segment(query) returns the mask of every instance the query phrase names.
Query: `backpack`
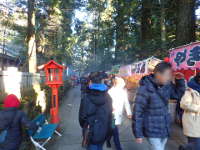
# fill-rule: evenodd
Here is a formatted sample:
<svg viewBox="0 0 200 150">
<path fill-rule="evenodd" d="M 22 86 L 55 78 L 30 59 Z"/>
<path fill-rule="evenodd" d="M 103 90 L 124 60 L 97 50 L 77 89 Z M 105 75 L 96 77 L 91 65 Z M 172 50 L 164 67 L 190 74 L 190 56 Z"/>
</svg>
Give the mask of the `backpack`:
<svg viewBox="0 0 200 150">
<path fill-rule="evenodd" d="M 112 106 L 110 102 L 109 104 L 109 100 L 105 104 L 99 105 L 94 104 L 91 100 L 89 94 L 85 94 L 81 102 L 81 106 L 80 111 L 82 115 L 79 114 L 79 116 L 80 122 L 84 132 L 83 133 L 83 137 L 82 146 L 86 147 L 89 143 L 95 144 L 99 144 L 103 143 L 106 139 L 109 133 L 109 130 L 111 130 L 112 118 Z M 103 97 L 101 98 L 109 99 L 108 94 L 107 96 L 105 93 L 105 97 Z"/>
<path fill-rule="evenodd" d="M 12 126 L 12 125 L 16 119 L 15 119 L 18 113 L 15 112 L 15 114 L 12 120 L 9 124 L 10 124 L 7 128 L 2 130 L 1 132 L 0 130 L 0 144 L 3 144 L 6 140 L 7 134 L 8 136 L 8 131 Z"/>
<path fill-rule="evenodd" d="M 96 118 L 91 126 L 91 139 L 93 143 L 100 143 L 104 142 L 107 136 L 108 132 L 108 124 L 106 120 L 106 119 L 100 117 L 96 117 Z M 99 107 L 101 108 L 96 108 L 99 109 L 106 109 L 103 107 Z"/>
<path fill-rule="evenodd" d="M 106 118 L 109 116 L 105 116 L 106 113 L 110 113 L 105 111 L 109 111 L 107 110 L 106 110 L 107 105 L 106 103 L 100 106 L 96 106 L 95 105 L 96 109 L 94 116 L 90 116 L 94 118 L 95 118 L 90 124 L 90 141 L 91 139 L 92 143 L 97 144 L 103 143 L 106 139 L 110 128 L 111 127 L 111 123 L 112 123 L 110 119 L 112 118 Z"/>
</svg>

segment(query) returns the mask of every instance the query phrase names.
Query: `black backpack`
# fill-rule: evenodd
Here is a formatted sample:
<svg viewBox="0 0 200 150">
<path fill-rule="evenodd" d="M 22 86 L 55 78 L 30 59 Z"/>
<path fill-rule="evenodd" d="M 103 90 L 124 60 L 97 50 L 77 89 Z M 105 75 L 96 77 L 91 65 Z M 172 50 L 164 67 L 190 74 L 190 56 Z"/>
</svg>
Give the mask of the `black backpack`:
<svg viewBox="0 0 200 150">
<path fill-rule="evenodd" d="M 111 119 L 109 113 L 108 103 L 106 103 L 102 105 L 97 105 L 93 104 L 88 98 L 88 105 L 93 105 L 95 108 L 95 113 L 92 115 L 88 117 L 88 122 L 90 134 L 89 135 L 90 142 L 92 142 L 94 144 L 99 144 L 103 143 L 106 139 L 110 128 L 111 128 Z"/>
<path fill-rule="evenodd" d="M 106 118 L 104 118 L 108 116 L 98 116 L 98 114 L 95 117 L 95 119 L 90 127 L 91 131 L 91 141 L 94 143 L 101 143 L 105 141 L 108 134 L 109 124 L 109 120 Z M 98 113 L 98 111 L 107 111 L 104 109 L 106 109 L 104 105 L 107 105 L 105 104 L 103 105 L 99 107 L 98 106 L 96 112 Z"/>
</svg>

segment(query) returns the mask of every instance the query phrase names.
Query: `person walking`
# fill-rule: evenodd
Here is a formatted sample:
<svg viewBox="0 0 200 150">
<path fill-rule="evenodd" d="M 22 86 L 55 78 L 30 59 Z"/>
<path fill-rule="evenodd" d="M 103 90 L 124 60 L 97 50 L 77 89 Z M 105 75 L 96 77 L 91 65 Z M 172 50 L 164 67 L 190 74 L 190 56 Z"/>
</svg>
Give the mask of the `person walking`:
<svg viewBox="0 0 200 150">
<path fill-rule="evenodd" d="M 183 129 L 184 135 L 188 137 L 188 144 L 179 147 L 179 150 L 200 150 L 200 73 L 198 73 L 195 77 L 190 80 L 188 84 L 188 88 L 185 93 L 182 99 L 180 104 L 182 109 L 184 110 L 184 112 L 182 120 L 183 124 Z"/>
<path fill-rule="evenodd" d="M 128 96 L 127 92 L 125 88 L 125 82 L 122 78 L 118 77 L 115 77 L 113 80 L 114 85 L 113 86 L 108 92 L 112 99 L 112 106 L 113 110 L 114 120 L 115 125 L 112 132 L 113 136 L 113 141 L 114 139 L 115 146 L 117 150 L 122 150 L 121 143 L 120 145 L 119 132 L 118 128 L 122 123 L 123 115 L 123 111 L 125 107 L 126 113 L 129 119 L 133 118 L 132 117 L 132 114 L 129 101 L 128 100 Z M 107 146 L 108 145 L 110 145 L 108 140 Z"/>
<path fill-rule="evenodd" d="M 0 111 L 0 131 L 7 130 L 7 134 L 4 142 L 0 144 L 0 150 L 18 150 L 22 141 L 22 126 L 26 126 L 24 127 L 34 130 L 32 131 L 36 131 L 37 127 L 37 126 L 29 121 L 27 117 L 23 111 L 19 110 L 20 105 L 20 101 L 19 100 L 15 95 L 11 94 L 12 95 L 9 95 L 5 98 L 3 106 L 3 110 Z"/>
<path fill-rule="evenodd" d="M 133 111 L 133 134 L 135 135 L 137 143 L 142 143 L 145 136 L 149 144 L 149 148 L 152 150 L 164 150 L 170 133 L 170 116 L 168 107 L 168 103 L 169 99 L 181 99 L 185 91 L 185 82 L 182 74 L 176 74 L 173 79 L 171 64 L 164 62 L 160 62 L 155 68 L 153 74 L 143 77 L 140 82 L 140 86 L 137 92 L 136 97 L 135 103 Z"/>
<path fill-rule="evenodd" d="M 89 81 L 88 77 L 84 76 L 86 77 L 81 77 L 80 81 L 81 87 L 80 91 L 81 89 L 81 97 L 84 97 L 84 93 L 85 94 L 87 90 L 89 85 Z"/>
<path fill-rule="evenodd" d="M 112 115 L 112 102 L 110 97 L 107 92 L 108 88 L 103 82 L 103 78 L 99 72 L 94 72 L 89 76 L 90 82 L 90 84 L 86 94 L 82 99 L 79 112 L 79 118 L 80 124 L 83 129 L 83 146 L 86 146 L 88 150 L 102 150 L 104 142 L 106 141 L 108 136 L 111 129 Z"/>
</svg>

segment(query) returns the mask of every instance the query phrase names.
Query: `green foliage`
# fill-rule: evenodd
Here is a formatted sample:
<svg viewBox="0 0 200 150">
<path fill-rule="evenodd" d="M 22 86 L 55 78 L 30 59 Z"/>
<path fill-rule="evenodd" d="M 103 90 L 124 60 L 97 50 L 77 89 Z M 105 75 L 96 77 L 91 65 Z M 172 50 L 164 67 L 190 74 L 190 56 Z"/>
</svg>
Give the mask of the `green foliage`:
<svg viewBox="0 0 200 150">
<path fill-rule="evenodd" d="M 44 84 L 41 84 L 41 90 L 44 90 L 45 91 L 47 106 L 46 113 L 49 114 L 50 109 L 51 105 L 52 91 L 50 87 Z M 61 104 L 64 99 L 65 94 L 66 95 L 68 91 L 71 87 L 71 85 L 70 80 L 66 80 L 65 82 L 64 80 L 64 85 L 59 88 L 59 101 Z"/>
<path fill-rule="evenodd" d="M 7 95 L 7 93 L 3 92 L 1 92 L 0 97 L 0 111 L 3 107 L 3 101 Z"/>
<path fill-rule="evenodd" d="M 74 6 L 74 1 L 50 0 L 45 0 L 43 4 L 42 1 L 39 5 L 40 8 L 37 13 L 37 20 L 36 18 L 38 28 L 36 34 L 37 38 L 38 52 L 40 55 L 40 57 L 38 57 L 39 62 L 37 63 L 42 64 L 46 61 L 52 58 L 58 62 L 61 63 L 65 62 L 65 63 L 69 64 L 71 63 L 71 59 L 72 53 L 71 51 L 73 46 L 73 38 L 71 35 L 72 32 L 71 27 L 72 17 L 72 13 Z M 41 15 L 39 10 L 42 9 L 47 13 L 45 15 Z"/>
<path fill-rule="evenodd" d="M 7 93 L 3 92 L 1 92 L 0 97 L 0 104 L 4 104 L 3 103 L 4 98 L 7 96 Z"/>
<path fill-rule="evenodd" d="M 45 91 L 46 101 L 46 114 L 49 114 L 51 105 L 51 88 L 44 84 L 41 84 L 41 90 L 44 90 Z"/>
<path fill-rule="evenodd" d="M 36 105 L 37 94 L 33 88 L 28 88 L 26 89 L 22 89 L 21 92 L 21 109 L 27 113 L 29 118 L 32 119 L 33 119 L 40 114 L 41 114 L 41 109 L 40 107 Z M 26 137 L 23 139 L 27 139 L 22 143 L 20 150 L 26 150 L 28 146 L 30 150 L 34 150 L 35 149 L 33 145 L 30 141 L 27 136 L 28 136 L 26 131 L 24 130 L 26 129 L 23 129 L 23 133 L 25 133 L 22 135 Z"/>
<path fill-rule="evenodd" d="M 131 63 L 139 59 L 142 59 L 153 55 L 162 58 L 168 54 L 168 49 L 175 47 L 177 44 L 177 34 L 178 12 L 180 3 L 176 0 L 42 0 L 44 1 L 38 0 L 35 6 L 36 8 L 36 24 L 35 28 L 36 34 L 37 56 L 38 65 L 43 64 L 52 58 L 58 62 L 70 65 L 82 72 L 88 72 L 96 70 L 110 70 L 114 64 L 124 64 Z M 0 41 L 6 40 L 7 44 L 20 45 L 22 51 L 20 56 L 24 62 L 28 59 L 26 40 L 27 35 L 27 26 L 19 23 L 26 22 L 27 17 L 23 10 L 21 10 L 5 18 L 0 11 L 0 27 L 14 32 L 18 36 L 0 36 Z M 84 19 L 76 18 L 75 15 L 76 11 L 83 12 L 87 15 Z M 197 26 L 195 27 L 197 39 L 199 39 L 199 18 L 196 19 Z M 191 0 L 196 3 L 195 8 L 190 10 L 192 11 L 182 10 L 186 12 L 193 12 L 199 7 L 199 1 L 195 0 Z M 17 0 L 18 3 L 27 5 L 27 3 L 23 0 Z"/>
<path fill-rule="evenodd" d="M 25 88 L 27 89 L 22 89 L 21 92 L 21 106 L 24 111 L 28 113 L 26 114 L 30 115 L 28 116 L 33 119 L 35 117 L 39 114 L 41 113 L 41 108 L 38 106 L 37 106 L 36 102 L 37 98 L 37 94 L 33 88 Z"/>
<path fill-rule="evenodd" d="M 73 14 L 73 10 L 75 6 L 75 0 L 64 1 L 62 0 L 42 0 L 44 1 L 38 0 L 40 1 L 36 1 L 35 7 L 36 17 L 36 23 L 35 30 L 36 34 L 37 60 L 37 64 L 40 65 L 45 63 L 52 58 L 60 63 L 71 64 L 72 48 L 74 45 L 71 26 Z M 27 40 L 27 32 L 29 28 L 27 26 L 27 15 L 26 10 L 22 9 L 22 6 L 27 8 L 27 1 L 22 0 L 12 1 L 12 4 L 17 6 L 16 7 L 17 12 L 13 7 L 12 13 L 5 15 L 4 11 L 0 11 L 0 26 L 2 31 L 0 33 L 0 43 L 3 43 L 5 40 L 5 45 L 8 46 L 12 45 L 14 48 L 19 47 L 20 53 L 20 57 L 23 62 L 23 69 L 25 72 L 27 67 L 29 56 L 28 57 Z M 7 8 L 5 5 L 3 9 L 6 13 Z M 2 34 L 5 29 L 6 35 Z"/>
<path fill-rule="evenodd" d="M 32 88 L 28 89 L 25 89 L 21 91 L 22 97 L 22 109 L 27 112 L 30 118 L 32 119 L 34 118 L 41 113 L 41 111 L 40 107 L 36 106 L 36 99 L 37 95 L 34 89 Z M 43 90 L 45 91 L 47 106 L 46 112 L 45 112 L 48 117 L 49 115 L 51 104 L 51 88 L 50 88 L 44 84 L 41 85 L 41 90 Z M 62 100 L 64 100 L 64 97 L 71 86 L 69 80 L 68 80 L 64 82 L 64 86 L 59 89 L 59 96 L 62 103 Z M 34 150 L 33 144 L 28 140 L 23 142 L 20 150 L 26 150 L 28 146 L 31 149 L 29 150 Z M 28 139 L 27 137 L 24 139 Z"/>
<path fill-rule="evenodd" d="M 88 72 L 96 70 L 106 70 L 111 68 L 115 64 L 123 64 L 132 63 L 137 60 L 146 58 L 152 56 L 156 56 L 160 58 L 167 57 L 169 49 L 175 47 L 177 42 L 176 35 L 177 27 L 177 8 L 180 3 L 176 0 L 144 0 L 140 1 L 126 0 L 88 0 L 85 5 L 80 7 L 80 10 L 86 9 L 87 14 L 95 14 L 92 21 L 81 21 L 77 19 L 75 22 L 75 35 L 77 38 L 77 43 L 74 50 L 75 54 L 73 61 L 73 65 L 78 68 L 83 72 L 82 70 Z M 199 38 L 198 27 L 196 33 L 198 40 Z M 195 12 L 191 6 L 192 10 L 187 12 Z M 196 9 L 199 4 L 196 4 Z M 186 2 L 185 5 L 189 5 Z"/>
</svg>

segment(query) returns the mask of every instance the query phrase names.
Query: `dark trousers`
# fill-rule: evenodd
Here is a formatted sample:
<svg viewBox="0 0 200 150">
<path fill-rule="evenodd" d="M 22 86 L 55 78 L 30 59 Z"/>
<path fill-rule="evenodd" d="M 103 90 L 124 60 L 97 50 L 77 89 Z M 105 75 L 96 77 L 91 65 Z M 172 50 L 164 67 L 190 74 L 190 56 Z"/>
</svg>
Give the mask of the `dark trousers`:
<svg viewBox="0 0 200 150">
<path fill-rule="evenodd" d="M 20 146 L 20 142 L 19 144 L 14 144 L 10 143 L 10 146 L 9 143 L 5 142 L 7 143 L 1 144 L 0 145 L 0 150 L 19 150 Z"/>
<path fill-rule="evenodd" d="M 188 137 L 188 144 L 187 144 L 183 147 L 187 150 L 200 150 L 200 138 L 194 138 Z"/>
<path fill-rule="evenodd" d="M 88 146 L 87 150 L 103 150 L 103 144 L 92 144 Z"/>
<path fill-rule="evenodd" d="M 117 126 L 115 126 L 115 127 L 112 131 L 112 136 L 110 136 L 110 140 L 109 138 L 107 142 L 109 142 L 113 135 L 113 139 L 116 149 L 117 150 L 122 150 L 120 141 L 119 136 L 119 131 Z"/>
</svg>

